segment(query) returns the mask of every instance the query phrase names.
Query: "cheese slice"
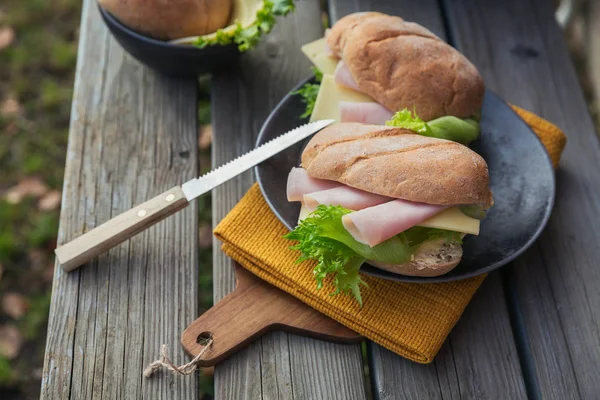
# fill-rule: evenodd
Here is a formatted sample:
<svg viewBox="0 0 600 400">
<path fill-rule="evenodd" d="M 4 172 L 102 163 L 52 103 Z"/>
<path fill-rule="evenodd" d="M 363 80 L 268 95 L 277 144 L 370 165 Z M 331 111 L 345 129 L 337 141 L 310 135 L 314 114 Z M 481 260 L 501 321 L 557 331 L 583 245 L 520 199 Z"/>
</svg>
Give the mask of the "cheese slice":
<svg viewBox="0 0 600 400">
<path fill-rule="evenodd" d="M 434 228 L 475 235 L 479 235 L 480 225 L 480 221 L 476 219 L 467 216 L 460 211 L 458 207 L 451 207 L 439 213 L 427 220 L 417 225 L 423 227 Z M 302 205 L 299 216 L 298 222 L 302 221 L 306 217 L 316 209 L 303 204 Z"/>
<path fill-rule="evenodd" d="M 327 54 L 325 50 L 326 46 L 325 38 L 322 38 L 302 46 L 301 50 L 318 69 L 324 74 L 334 74 L 336 68 L 339 60 L 336 56 Z"/>
<path fill-rule="evenodd" d="M 470 234 L 475 235 L 479 235 L 480 224 L 480 220 L 469 217 L 461 212 L 458 207 L 451 207 L 435 215 L 422 223 L 418 224 L 418 226 L 441 229 Z"/>
<path fill-rule="evenodd" d="M 340 102 L 344 101 L 353 102 L 374 102 L 372 98 L 362 93 L 337 84 L 334 79 L 333 75 L 323 75 L 323 78 L 320 88 L 310 120 L 310 122 L 325 119 L 333 119 L 337 122 L 341 121 L 340 112 Z"/>
<path fill-rule="evenodd" d="M 317 209 L 306 205 L 303 203 L 301 203 L 301 207 L 298 220 L 298 224 L 303 220 L 311 213 Z"/>
</svg>

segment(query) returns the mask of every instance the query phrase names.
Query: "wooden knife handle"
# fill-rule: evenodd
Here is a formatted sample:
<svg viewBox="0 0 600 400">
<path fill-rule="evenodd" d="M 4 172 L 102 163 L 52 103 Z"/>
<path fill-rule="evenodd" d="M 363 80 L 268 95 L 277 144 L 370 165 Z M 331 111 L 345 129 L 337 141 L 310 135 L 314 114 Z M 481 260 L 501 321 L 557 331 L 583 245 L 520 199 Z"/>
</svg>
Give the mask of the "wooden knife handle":
<svg viewBox="0 0 600 400">
<path fill-rule="evenodd" d="M 65 271 L 71 271 L 111 248 L 121 243 L 170 215 L 184 208 L 189 204 L 180 186 L 177 186 L 117 216 L 77 238 L 57 248 L 55 253 L 60 264 Z"/>
</svg>

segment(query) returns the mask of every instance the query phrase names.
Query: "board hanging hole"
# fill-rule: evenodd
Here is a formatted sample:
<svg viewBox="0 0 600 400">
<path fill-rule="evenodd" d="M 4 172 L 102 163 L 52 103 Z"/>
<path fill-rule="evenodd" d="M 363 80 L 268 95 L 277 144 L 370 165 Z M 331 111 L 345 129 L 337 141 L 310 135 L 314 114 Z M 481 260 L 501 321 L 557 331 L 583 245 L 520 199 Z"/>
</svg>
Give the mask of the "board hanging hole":
<svg viewBox="0 0 600 400">
<path fill-rule="evenodd" d="M 196 340 L 197 343 L 203 346 L 207 345 L 212 338 L 213 340 L 213 333 L 211 332 L 206 331 L 199 334 Z"/>
</svg>

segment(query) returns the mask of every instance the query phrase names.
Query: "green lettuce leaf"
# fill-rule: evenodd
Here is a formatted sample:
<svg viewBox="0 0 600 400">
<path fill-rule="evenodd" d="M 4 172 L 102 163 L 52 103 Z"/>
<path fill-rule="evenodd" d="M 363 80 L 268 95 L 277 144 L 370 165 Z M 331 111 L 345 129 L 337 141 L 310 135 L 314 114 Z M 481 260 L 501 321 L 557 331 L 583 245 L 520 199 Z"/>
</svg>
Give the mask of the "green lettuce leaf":
<svg viewBox="0 0 600 400">
<path fill-rule="evenodd" d="M 461 233 L 453 231 L 417 226 L 415 226 L 403 232 L 406 236 L 409 246 L 416 251 L 423 242 L 430 240 L 444 239 L 445 242 L 462 244 L 462 240 Z"/>
<path fill-rule="evenodd" d="M 220 45 L 237 44 L 240 51 L 244 52 L 256 46 L 259 42 L 262 36 L 270 32 L 275 24 L 276 20 L 276 16 L 284 16 L 295 10 L 295 6 L 293 0 L 263 0 L 263 7 L 257 10 L 255 20 L 250 26 L 244 27 L 237 21 L 234 29 L 227 28 L 218 30 L 214 35 L 206 35 L 198 37 L 195 46 L 202 48 L 209 46 Z"/>
<path fill-rule="evenodd" d="M 391 120 L 386 122 L 386 125 L 408 129 L 425 136 L 449 140 L 457 142 L 466 145 L 479 137 L 480 131 L 479 123 L 474 119 L 462 119 L 452 116 L 444 116 L 428 122 L 424 121 L 417 116 L 416 112 L 410 112 L 407 108 L 395 113 Z"/>
<path fill-rule="evenodd" d="M 487 211 L 482 205 L 476 204 L 474 205 L 467 205 L 459 206 L 460 211 L 464 214 L 470 217 L 475 219 L 482 220 L 486 217 Z"/>
<path fill-rule="evenodd" d="M 316 81 L 320 83 L 321 82 L 323 78 L 323 74 L 321 70 L 315 66 L 312 66 L 310 67 L 314 75 Z"/>
<path fill-rule="evenodd" d="M 396 112 L 390 120 L 386 122 L 386 125 L 396 127 L 408 129 L 425 136 L 433 136 L 431 129 L 428 124 L 417 116 L 416 112 L 411 113 L 407 108 L 403 109 L 403 110 Z"/>
<path fill-rule="evenodd" d="M 296 229 L 285 236 L 289 240 L 300 242 L 291 248 L 301 252 L 297 262 L 301 262 L 309 260 L 316 260 L 317 264 L 314 269 L 313 273 L 318 289 L 322 289 L 324 279 L 330 274 L 333 278 L 333 283 L 336 289 L 332 295 L 343 293 L 352 293 L 362 307 L 362 299 L 359 286 L 365 284 L 358 274 L 358 270 L 365 260 L 344 244 L 319 234 L 320 230 L 316 221 L 326 216 L 321 216 L 322 208 L 316 216 L 306 218 Z"/>
<path fill-rule="evenodd" d="M 309 118 L 313 111 L 316 101 L 317 96 L 320 89 L 320 83 L 307 83 L 296 91 L 292 92 L 292 94 L 302 96 L 302 101 L 306 106 L 305 112 L 299 118 Z M 321 71 L 316 67 L 312 66 L 311 68 L 314 74 L 316 82 L 321 82 L 323 75 Z"/>
<path fill-rule="evenodd" d="M 424 227 L 413 227 L 373 247 L 357 242 L 343 226 L 342 217 L 352 211 L 339 206 L 328 206 L 320 205 L 293 230 L 284 237 L 297 243 L 292 249 L 300 251 L 299 263 L 308 260 L 316 260 L 317 264 L 313 272 L 318 289 L 322 288 L 324 279 L 328 276 L 332 276 L 336 290 L 332 295 L 343 293 L 352 293 L 361 306 L 360 285 L 364 284 L 358 273 L 360 265 L 367 260 L 373 260 L 393 264 L 401 264 L 409 261 L 412 255 L 424 241 L 433 239 L 442 238 L 448 241 L 461 241 L 460 233 Z"/>
<path fill-rule="evenodd" d="M 444 116 L 428 122 L 433 137 L 450 140 L 466 145 L 478 138 L 480 133 L 480 127 L 478 122 L 473 119 L 462 119 L 452 116 Z"/>
<path fill-rule="evenodd" d="M 297 232 L 302 237 L 307 238 L 315 235 L 334 240 L 344 245 L 360 256 L 367 259 L 388 263 L 395 263 L 399 264 L 409 261 L 413 250 L 409 244 L 405 234 L 400 234 L 389 239 L 374 247 L 358 242 L 354 238 L 344 227 L 342 221 L 342 216 L 352 212 L 352 211 L 341 206 L 331 206 L 319 205 L 315 211 L 309 216 L 303 220 L 293 232 Z"/>
</svg>

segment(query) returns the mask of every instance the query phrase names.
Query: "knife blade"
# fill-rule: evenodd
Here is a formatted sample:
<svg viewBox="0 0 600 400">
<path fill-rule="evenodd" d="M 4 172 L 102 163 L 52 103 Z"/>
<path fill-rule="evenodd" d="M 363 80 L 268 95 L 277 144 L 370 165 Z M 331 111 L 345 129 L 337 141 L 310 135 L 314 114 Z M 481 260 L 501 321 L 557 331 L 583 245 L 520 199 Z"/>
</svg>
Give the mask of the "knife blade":
<svg viewBox="0 0 600 400">
<path fill-rule="evenodd" d="M 65 271 L 70 271 L 78 267 L 167 217 L 186 207 L 194 199 L 218 186 L 296 143 L 308 137 L 334 122 L 334 120 L 322 120 L 309 123 L 294 129 L 199 177 L 184 183 L 181 187 L 177 186 L 125 212 L 54 250 L 60 264 Z"/>
</svg>

